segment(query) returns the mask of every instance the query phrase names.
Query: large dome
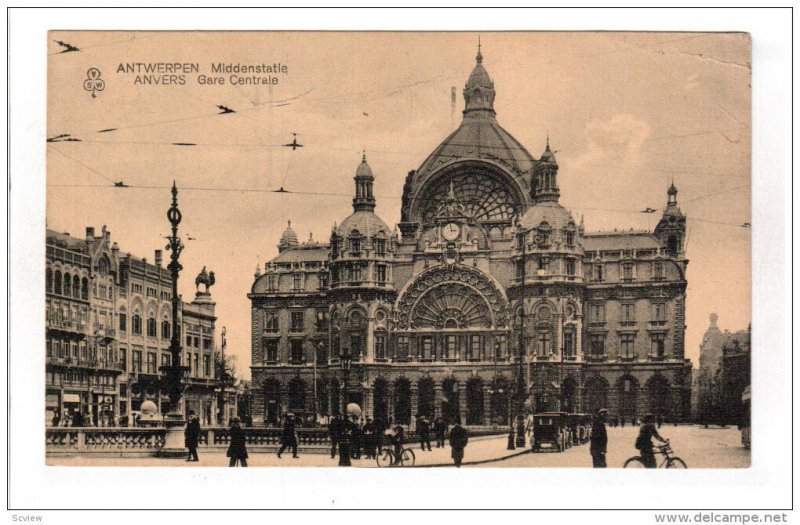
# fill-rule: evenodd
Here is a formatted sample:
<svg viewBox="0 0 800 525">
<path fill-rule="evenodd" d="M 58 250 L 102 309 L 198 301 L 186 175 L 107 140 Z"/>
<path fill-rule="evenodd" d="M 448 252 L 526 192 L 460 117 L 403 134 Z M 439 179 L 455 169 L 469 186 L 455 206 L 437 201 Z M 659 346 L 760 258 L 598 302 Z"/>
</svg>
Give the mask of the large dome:
<svg viewBox="0 0 800 525">
<path fill-rule="evenodd" d="M 386 223 L 371 211 L 357 211 L 346 218 L 338 228 L 337 232 L 340 236 L 345 237 L 349 236 L 355 229 L 362 235 L 370 238 L 382 230 L 387 237 L 391 232 Z"/>
<path fill-rule="evenodd" d="M 575 226 L 575 222 L 569 211 L 554 201 L 544 201 L 536 204 L 530 208 L 523 216 L 520 221 L 521 226 L 527 230 L 538 227 L 545 221 L 551 229 L 558 230 L 564 229 L 568 225 Z"/>
<path fill-rule="evenodd" d="M 471 117 L 466 115 L 461 125 L 434 150 L 422 164 L 416 173 L 420 180 L 430 173 L 447 164 L 467 159 L 482 159 L 496 162 L 516 174 L 520 175 L 529 173 L 536 162 L 531 155 L 517 140 L 501 127 L 494 117 L 484 116 Z"/>
<path fill-rule="evenodd" d="M 496 93 L 494 84 L 482 63 L 483 57 L 479 50 L 475 65 L 465 85 L 463 93 L 465 103 L 462 122 L 457 129 L 441 142 L 408 179 L 403 194 L 402 221 L 429 222 L 431 211 L 444 196 L 451 181 L 455 183 L 457 195 L 461 201 L 473 208 L 478 222 L 509 222 L 516 213 L 530 204 L 530 176 L 538 161 L 519 142 L 498 123 L 493 105 Z M 492 188 L 481 188 L 487 184 Z"/>
</svg>

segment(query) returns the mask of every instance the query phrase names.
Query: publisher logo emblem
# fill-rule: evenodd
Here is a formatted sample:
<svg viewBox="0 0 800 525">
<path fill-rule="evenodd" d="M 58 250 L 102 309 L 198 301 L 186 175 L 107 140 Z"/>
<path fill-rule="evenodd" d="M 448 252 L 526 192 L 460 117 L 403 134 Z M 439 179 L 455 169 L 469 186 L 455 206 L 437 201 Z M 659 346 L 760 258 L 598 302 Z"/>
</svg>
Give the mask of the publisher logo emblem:
<svg viewBox="0 0 800 525">
<path fill-rule="evenodd" d="M 99 69 L 95 68 L 90 68 L 87 72 L 87 79 L 83 81 L 83 86 L 85 90 L 91 92 L 92 98 L 96 98 L 96 91 L 103 91 L 105 87 L 105 83 L 103 79 L 101 79 L 101 73 Z"/>
</svg>

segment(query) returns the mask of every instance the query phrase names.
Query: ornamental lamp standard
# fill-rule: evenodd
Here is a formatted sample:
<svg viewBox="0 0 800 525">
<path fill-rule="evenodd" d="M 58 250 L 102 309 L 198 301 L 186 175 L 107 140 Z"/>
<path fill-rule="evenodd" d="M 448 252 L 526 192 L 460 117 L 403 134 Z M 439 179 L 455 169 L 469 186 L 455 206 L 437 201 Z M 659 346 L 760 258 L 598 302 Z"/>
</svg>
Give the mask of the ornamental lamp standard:
<svg viewBox="0 0 800 525">
<path fill-rule="evenodd" d="M 526 250 L 525 233 L 522 225 L 518 221 L 517 226 L 517 241 L 521 249 L 520 274 L 521 283 L 520 294 L 520 303 L 521 303 L 519 324 L 520 328 L 517 349 L 517 375 L 516 382 L 515 405 L 516 447 L 525 447 L 525 429 L 524 410 L 525 392 L 523 363 L 524 349 L 524 314 L 526 290 Z"/>
<path fill-rule="evenodd" d="M 339 445 L 339 466 L 351 466 L 350 457 L 350 423 L 347 414 L 347 404 L 348 384 L 349 374 L 351 369 L 352 357 L 348 349 L 343 349 L 340 355 L 340 365 L 343 379 L 342 406 L 343 422 Z"/>
<path fill-rule="evenodd" d="M 173 180 L 172 192 L 172 203 L 167 213 L 167 217 L 171 225 L 172 233 L 167 238 L 169 242 L 165 249 L 171 252 L 171 260 L 167 268 L 170 272 L 172 283 L 172 329 L 169 352 L 172 356 L 169 364 L 161 367 L 160 371 L 165 374 L 164 383 L 169 396 L 170 409 L 164 419 L 166 428 L 165 443 L 161 451 L 162 455 L 185 454 L 183 443 L 182 428 L 185 422 L 180 403 L 183 385 L 183 381 L 189 370 L 189 366 L 181 366 L 181 327 L 179 318 L 180 300 L 178 293 L 178 285 L 179 273 L 183 268 L 179 261 L 179 258 L 184 246 L 178 234 L 178 226 L 181 222 L 182 216 L 177 203 L 177 187 Z"/>
</svg>

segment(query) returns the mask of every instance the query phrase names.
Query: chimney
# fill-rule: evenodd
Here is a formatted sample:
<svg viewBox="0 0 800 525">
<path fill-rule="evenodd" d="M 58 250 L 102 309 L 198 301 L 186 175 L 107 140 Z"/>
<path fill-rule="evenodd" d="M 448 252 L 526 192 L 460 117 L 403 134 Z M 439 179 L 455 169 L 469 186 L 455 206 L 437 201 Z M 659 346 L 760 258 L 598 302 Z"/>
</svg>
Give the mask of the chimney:
<svg viewBox="0 0 800 525">
<path fill-rule="evenodd" d="M 158 249 L 160 250 L 155 250 L 155 262 L 156 266 L 161 267 L 162 265 L 162 250 Z"/>
<path fill-rule="evenodd" d="M 86 227 L 86 239 L 88 240 L 92 240 L 94 239 L 95 229 L 94 227 Z"/>
</svg>

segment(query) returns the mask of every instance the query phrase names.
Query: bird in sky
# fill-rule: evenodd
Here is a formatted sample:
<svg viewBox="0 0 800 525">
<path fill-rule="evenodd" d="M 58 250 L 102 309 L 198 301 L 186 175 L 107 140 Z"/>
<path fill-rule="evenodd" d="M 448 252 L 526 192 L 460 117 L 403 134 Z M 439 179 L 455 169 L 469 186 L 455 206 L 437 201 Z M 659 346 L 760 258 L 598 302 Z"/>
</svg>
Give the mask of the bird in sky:
<svg viewBox="0 0 800 525">
<path fill-rule="evenodd" d="M 751 223 L 749 222 L 745 222 L 740 226 L 743 228 L 749 228 L 751 227 Z"/>
<path fill-rule="evenodd" d="M 646 213 L 651 214 L 656 212 L 657 210 L 650 207 L 648 207 L 641 211 L 641 213 Z"/>
<path fill-rule="evenodd" d="M 303 145 L 298 143 L 297 140 L 297 133 L 292 133 L 293 137 L 293 141 L 290 143 L 282 145 L 285 147 L 291 147 L 293 151 L 299 148 L 303 147 Z"/>
<path fill-rule="evenodd" d="M 122 181 L 116 181 L 118 182 L 114 182 L 114 187 L 118 187 L 125 188 L 130 187 Z"/>
<path fill-rule="evenodd" d="M 81 51 L 76 47 L 68 43 L 58 40 L 54 40 L 58 45 L 64 47 L 65 49 L 61 51 L 61 53 L 74 52 Z"/>
<path fill-rule="evenodd" d="M 235 113 L 235 110 L 223 105 L 217 105 L 217 108 L 221 110 L 222 111 L 218 114 L 222 114 Z"/>
</svg>

